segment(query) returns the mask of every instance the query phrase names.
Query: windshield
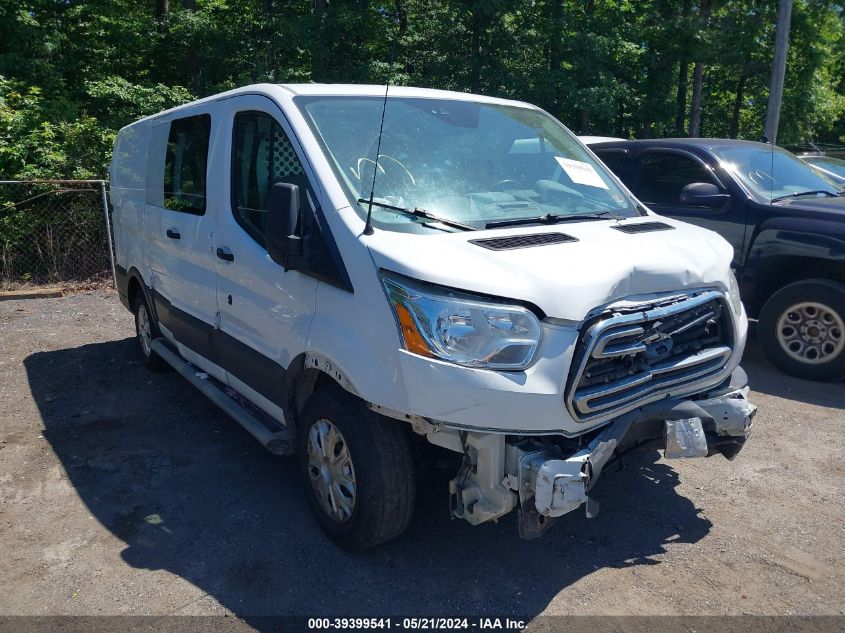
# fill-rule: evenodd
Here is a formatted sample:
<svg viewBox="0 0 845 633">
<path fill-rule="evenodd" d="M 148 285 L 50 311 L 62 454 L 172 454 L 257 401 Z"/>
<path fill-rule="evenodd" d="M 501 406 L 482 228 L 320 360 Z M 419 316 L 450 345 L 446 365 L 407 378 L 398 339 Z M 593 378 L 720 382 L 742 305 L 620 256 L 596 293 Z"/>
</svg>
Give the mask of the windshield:
<svg viewBox="0 0 845 633">
<path fill-rule="evenodd" d="M 373 201 L 402 208 L 422 209 L 437 216 L 479 228 L 492 221 L 539 217 L 596 214 L 609 217 L 638 215 L 635 207 L 599 162 L 595 161 L 568 131 L 546 114 L 533 109 L 456 100 L 392 97 L 387 100 L 381 146 L 376 160 L 379 129 L 384 101 L 382 97 L 297 97 L 297 101 L 326 152 L 355 206 L 364 215 L 368 204 L 357 201 L 370 198 L 374 171 L 378 169 Z M 384 229 L 422 231 L 431 230 L 432 221 L 373 206 L 373 223 Z"/>
<path fill-rule="evenodd" d="M 803 160 L 840 178 L 845 178 L 845 160 L 839 159 L 834 157 L 822 156 L 805 156 Z"/>
<path fill-rule="evenodd" d="M 720 160 L 722 167 L 738 178 L 760 199 L 769 202 L 807 192 L 820 195 L 816 192 L 827 192 L 836 196 L 842 191 L 833 181 L 819 173 L 794 155 L 780 148 L 755 144 L 738 146 L 718 147 L 711 149 Z"/>
</svg>

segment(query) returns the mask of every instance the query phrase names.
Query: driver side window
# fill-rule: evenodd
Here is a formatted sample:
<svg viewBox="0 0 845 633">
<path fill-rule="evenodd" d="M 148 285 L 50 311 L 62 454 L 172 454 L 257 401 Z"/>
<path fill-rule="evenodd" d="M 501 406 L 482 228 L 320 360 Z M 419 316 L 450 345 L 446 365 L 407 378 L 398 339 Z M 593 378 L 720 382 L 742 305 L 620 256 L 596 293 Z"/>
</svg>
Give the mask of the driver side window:
<svg viewBox="0 0 845 633">
<path fill-rule="evenodd" d="M 648 204 L 667 206 L 679 206 L 681 192 L 685 186 L 694 183 L 710 183 L 722 189 L 721 185 L 706 167 L 692 158 L 671 152 L 648 151 L 641 156 L 632 189 L 639 199 Z"/>
<path fill-rule="evenodd" d="M 232 180 L 232 209 L 238 223 L 262 246 L 265 242 L 268 205 L 272 184 L 282 182 L 298 185 L 303 196 L 307 187 L 307 180 L 301 164 L 287 135 L 273 117 L 263 112 L 242 112 L 235 115 L 233 131 Z"/>
</svg>

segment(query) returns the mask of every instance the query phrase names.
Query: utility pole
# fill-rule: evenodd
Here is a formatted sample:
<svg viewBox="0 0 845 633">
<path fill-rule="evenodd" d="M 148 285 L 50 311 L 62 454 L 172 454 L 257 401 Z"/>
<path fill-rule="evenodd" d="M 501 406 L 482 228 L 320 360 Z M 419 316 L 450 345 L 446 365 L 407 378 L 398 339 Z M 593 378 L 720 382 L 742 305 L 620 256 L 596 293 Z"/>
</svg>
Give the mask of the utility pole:
<svg viewBox="0 0 845 633">
<path fill-rule="evenodd" d="M 772 69 L 766 121 L 764 135 L 768 142 L 776 143 L 783 92 L 793 0 L 780 0 L 775 40 L 775 51 Z"/>
</svg>

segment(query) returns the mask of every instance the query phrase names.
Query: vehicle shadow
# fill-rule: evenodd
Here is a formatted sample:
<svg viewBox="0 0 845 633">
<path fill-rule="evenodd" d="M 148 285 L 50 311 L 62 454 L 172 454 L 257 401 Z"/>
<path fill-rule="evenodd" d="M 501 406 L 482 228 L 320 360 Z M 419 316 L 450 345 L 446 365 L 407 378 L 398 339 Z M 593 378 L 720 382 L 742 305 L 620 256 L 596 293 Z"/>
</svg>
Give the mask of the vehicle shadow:
<svg viewBox="0 0 845 633">
<path fill-rule="evenodd" d="M 758 341 L 756 326 L 756 322 L 750 322 L 749 334 L 741 366 L 747 371 L 752 389 L 758 392 L 791 400 L 825 407 L 845 409 L 845 380 L 826 383 L 810 381 L 792 377 L 785 374 L 772 365 L 766 357 Z"/>
<path fill-rule="evenodd" d="M 538 541 L 520 541 L 513 514 L 500 522 L 476 527 L 450 519 L 444 481 L 420 482 L 416 517 L 401 539 L 361 554 L 339 551 L 318 530 L 296 481 L 293 459 L 272 456 L 175 373 L 151 374 L 138 364 L 133 339 L 31 354 L 23 363 L 46 429 L 44 434 L 90 513 L 126 545 L 121 557 L 134 568 L 169 570 L 201 588 L 234 613 L 261 626 L 261 615 L 428 615 L 485 614 L 535 616 L 564 588 L 601 568 L 660 564 L 655 558 L 669 543 L 696 543 L 712 528 L 690 501 L 676 493 L 677 475 L 652 452 L 629 458 L 629 469 L 609 468 L 594 491 L 603 508 L 597 519 L 586 519 L 581 511 L 564 518 Z"/>
</svg>

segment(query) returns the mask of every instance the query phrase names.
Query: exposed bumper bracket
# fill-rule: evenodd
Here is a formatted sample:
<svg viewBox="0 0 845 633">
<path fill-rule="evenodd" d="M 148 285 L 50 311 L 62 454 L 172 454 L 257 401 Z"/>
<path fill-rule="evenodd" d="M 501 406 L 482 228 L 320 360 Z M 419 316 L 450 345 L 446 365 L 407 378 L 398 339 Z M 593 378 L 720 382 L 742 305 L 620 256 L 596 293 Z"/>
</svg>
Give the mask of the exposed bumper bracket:
<svg viewBox="0 0 845 633">
<path fill-rule="evenodd" d="M 756 407 L 747 401 L 748 387 L 742 382 L 701 400 L 668 400 L 644 406 L 621 416 L 611 423 L 584 448 L 565 459 L 545 451 L 523 453 L 519 461 L 519 531 L 523 538 L 531 539 L 540 536 L 557 518 L 586 504 L 588 517 L 596 516 L 599 504 L 588 497 L 589 492 L 634 425 L 651 423 L 656 430 L 654 439 L 660 440 L 661 429 L 665 435 L 666 458 L 701 457 L 721 453 L 730 460 L 740 451 L 751 429 Z M 631 445 L 630 437 L 622 450 Z"/>
</svg>

